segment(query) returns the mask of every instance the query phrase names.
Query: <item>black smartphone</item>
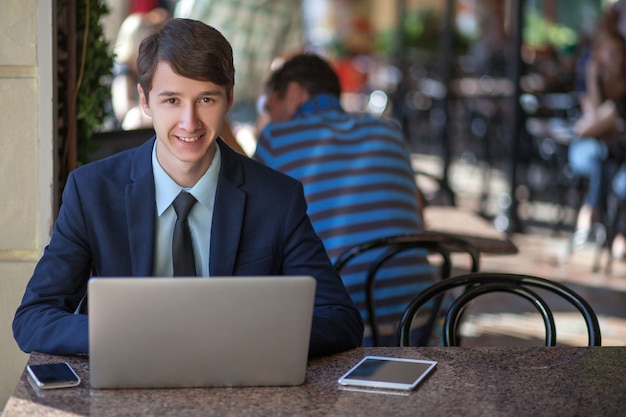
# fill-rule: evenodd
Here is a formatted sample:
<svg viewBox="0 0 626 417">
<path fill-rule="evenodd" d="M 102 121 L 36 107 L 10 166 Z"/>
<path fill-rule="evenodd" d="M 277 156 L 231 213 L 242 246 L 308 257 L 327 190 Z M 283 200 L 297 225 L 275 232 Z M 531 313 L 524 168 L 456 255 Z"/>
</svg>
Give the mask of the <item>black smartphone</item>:
<svg viewBox="0 0 626 417">
<path fill-rule="evenodd" d="M 61 388 L 74 387 L 80 384 L 81 380 L 69 364 L 65 362 L 61 363 L 32 365 L 27 365 L 27 370 L 34 383 L 40 388 L 45 389 Z"/>
</svg>

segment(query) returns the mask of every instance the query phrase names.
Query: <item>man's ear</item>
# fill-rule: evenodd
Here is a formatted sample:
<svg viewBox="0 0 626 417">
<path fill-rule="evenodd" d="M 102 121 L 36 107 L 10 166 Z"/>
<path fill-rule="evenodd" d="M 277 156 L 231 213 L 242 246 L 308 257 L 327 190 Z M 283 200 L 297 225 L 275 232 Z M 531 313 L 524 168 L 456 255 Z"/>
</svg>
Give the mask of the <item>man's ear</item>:
<svg viewBox="0 0 626 417">
<path fill-rule="evenodd" d="M 147 116 L 152 117 L 152 115 L 148 102 L 148 100 L 144 91 L 140 84 L 137 84 L 137 88 L 140 98 L 140 100 L 141 106 L 144 112 Z"/>
<path fill-rule="evenodd" d="M 298 83 L 294 81 L 290 81 L 287 86 L 285 98 L 289 106 L 296 110 L 304 103 L 309 99 L 309 95 L 307 90 L 303 86 Z"/>
</svg>

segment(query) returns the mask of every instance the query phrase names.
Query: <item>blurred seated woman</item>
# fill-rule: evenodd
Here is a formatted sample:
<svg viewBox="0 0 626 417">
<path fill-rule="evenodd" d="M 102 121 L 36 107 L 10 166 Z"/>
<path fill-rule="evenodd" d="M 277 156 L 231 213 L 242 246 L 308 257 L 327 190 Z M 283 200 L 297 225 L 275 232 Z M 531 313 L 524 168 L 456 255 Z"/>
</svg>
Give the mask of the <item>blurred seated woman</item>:
<svg viewBox="0 0 626 417">
<path fill-rule="evenodd" d="M 624 127 L 624 119 L 626 115 L 626 42 L 617 30 L 609 28 L 600 28 L 593 39 L 591 56 L 585 68 L 586 90 L 580 100 L 582 111 L 582 116 L 575 125 L 575 132 L 579 138 L 574 140 L 569 147 L 569 163 L 573 171 L 580 176 L 588 178 L 588 187 L 584 202 L 578 214 L 574 239 L 576 244 L 582 243 L 588 239 L 593 223 L 598 220 L 600 208 L 605 204 L 608 185 L 616 161 L 622 158 L 622 148 L 625 136 Z"/>
<path fill-rule="evenodd" d="M 165 9 L 157 8 L 147 13 L 133 13 L 126 17 L 119 29 L 114 50 L 114 59 L 113 78 L 111 86 L 112 105 L 115 116 L 123 130 L 129 130 L 152 127 L 152 119 L 145 115 L 140 105 L 137 87 L 138 82 L 136 64 L 139 45 L 146 35 L 159 28 L 170 16 Z"/>
</svg>

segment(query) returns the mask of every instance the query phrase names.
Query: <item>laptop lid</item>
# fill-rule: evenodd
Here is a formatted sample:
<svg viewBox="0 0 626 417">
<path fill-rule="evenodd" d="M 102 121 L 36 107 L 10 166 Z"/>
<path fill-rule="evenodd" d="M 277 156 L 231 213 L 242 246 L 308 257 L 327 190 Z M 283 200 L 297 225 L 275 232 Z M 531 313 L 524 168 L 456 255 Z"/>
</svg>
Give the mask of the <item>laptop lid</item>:
<svg viewBox="0 0 626 417">
<path fill-rule="evenodd" d="M 304 382 L 307 362 L 316 283 L 314 277 L 302 276 L 260 277 L 158 278 L 92 278 L 88 283 L 89 303 L 90 385 L 95 388 L 115 388 L 298 385 Z"/>
</svg>

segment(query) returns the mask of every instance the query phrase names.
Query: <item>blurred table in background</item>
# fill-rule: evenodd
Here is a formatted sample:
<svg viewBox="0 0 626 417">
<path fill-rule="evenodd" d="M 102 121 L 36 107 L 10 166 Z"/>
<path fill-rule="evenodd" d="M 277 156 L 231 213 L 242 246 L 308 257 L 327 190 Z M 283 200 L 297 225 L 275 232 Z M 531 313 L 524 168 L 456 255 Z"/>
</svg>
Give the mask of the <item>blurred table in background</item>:
<svg viewBox="0 0 626 417">
<path fill-rule="evenodd" d="M 427 206 L 424 211 L 425 223 L 425 231 L 434 232 L 461 238 L 472 244 L 482 254 L 512 255 L 517 253 L 518 249 L 506 233 L 497 231 L 493 225 L 473 211 L 452 206 Z"/>
</svg>

